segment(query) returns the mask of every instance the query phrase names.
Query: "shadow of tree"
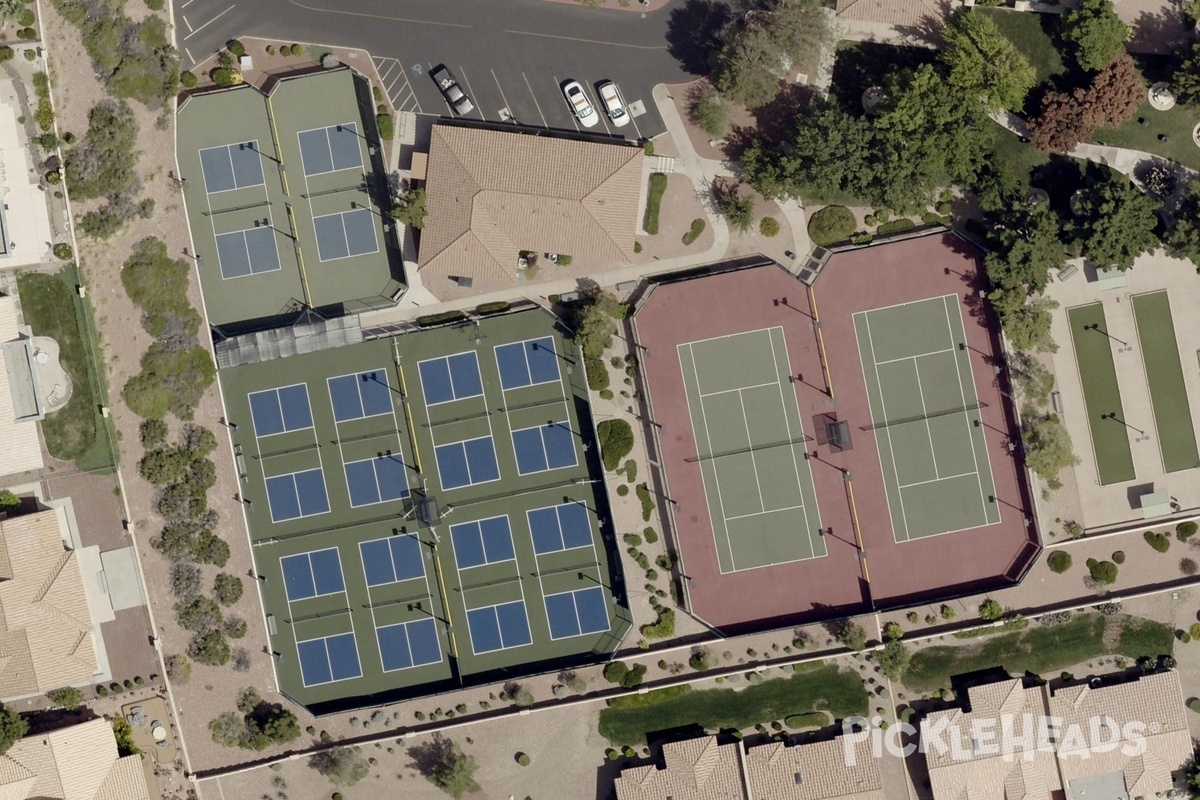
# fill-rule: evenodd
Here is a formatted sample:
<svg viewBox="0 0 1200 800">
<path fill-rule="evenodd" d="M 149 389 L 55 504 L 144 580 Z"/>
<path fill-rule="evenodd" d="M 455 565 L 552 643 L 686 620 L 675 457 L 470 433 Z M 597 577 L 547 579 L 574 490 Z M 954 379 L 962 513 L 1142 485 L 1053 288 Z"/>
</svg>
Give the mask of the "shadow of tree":
<svg viewBox="0 0 1200 800">
<path fill-rule="evenodd" d="M 924 45 L 928 47 L 940 49 L 944 44 L 942 33 L 946 22 L 956 4 L 949 0 L 941 0 L 937 4 L 937 10 L 926 14 L 914 25 L 904 26 L 896 26 L 896 31 L 914 43 Z"/>
<path fill-rule="evenodd" d="M 1162 7 L 1153 12 L 1147 11 L 1141 12 L 1132 25 L 1133 33 L 1127 44 L 1129 51 L 1138 53 L 1175 54 L 1185 47 L 1187 35 L 1183 14 L 1177 2 L 1173 2 L 1168 6 Z"/>
<path fill-rule="evenodd" d="M 704 75 L 710 71 L 713 57 L 721 45 L 723 32 L 734 17 L 728 4 L 714 0 L 687 0 L 685 4 L 672 10 L 668 19 L 666 37 L 668 44 L 668 51 L 680 64 L 685 71 L 693 75 Z"/>
</svg>

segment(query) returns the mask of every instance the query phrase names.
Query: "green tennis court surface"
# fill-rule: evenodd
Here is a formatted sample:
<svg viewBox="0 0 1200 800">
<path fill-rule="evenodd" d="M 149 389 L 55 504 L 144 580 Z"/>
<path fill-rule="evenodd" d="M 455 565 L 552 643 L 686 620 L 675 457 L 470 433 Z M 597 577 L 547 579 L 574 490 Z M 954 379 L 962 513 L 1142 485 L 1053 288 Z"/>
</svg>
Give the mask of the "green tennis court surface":
<svg viewBox="0 0 1200 800">
<path fill-rule="evenodd" d="M 1080 375 L 1099 479 L 1102 486 L 1134 479 L 1135 473 L 1119 388 L 1114 367 L 1111 341 L 1109 337 L 1103 307 L 1099 302 L 1069 309 L 1067 313 L 1078 369 Z"/>
<path fill-rule="evenodd" d="M 895 539 L 899 542 L 998 523 L 1000 516 L 979 410 L 979 401 L 965 344 L 966 336 L 956 295 L 947 296 L 855 313 L 854 322 Z"/>
<path fill-rule="evenodd" d="M 1133 305 L 1141 351 L 1151 398 L 1159 446 L 1165 471 L 1172 472 L 1199 467 L 1200 462 L 1174 327 L 1169 299 L 1166 290 L 1133 296 Z"/>
<path fill-rule="evenodd" d="M 812 476 L 806 456 L 805 438 L 794 392 L 789 380 L 791 372 L 782 328 L 776 327 L 678 345 L 678 351 L 721 573 L 725 573 L 791 562 L 825 555 Z"/>
</svg>

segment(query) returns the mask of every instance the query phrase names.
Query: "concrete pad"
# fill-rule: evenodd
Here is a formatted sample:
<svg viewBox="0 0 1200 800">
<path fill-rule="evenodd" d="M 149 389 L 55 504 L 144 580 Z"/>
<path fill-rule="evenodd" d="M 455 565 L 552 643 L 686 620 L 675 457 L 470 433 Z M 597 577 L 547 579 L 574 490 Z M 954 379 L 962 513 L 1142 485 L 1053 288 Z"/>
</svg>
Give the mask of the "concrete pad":
<svg viewBox="0 0 1200 800">
<path fill-rule="evenodd" d="M 115 620 L 115 611 L 105 582 L 103 561 L 98 547 L 93 546 L 77 550 L 76 556 L 82 576 L 85 592 L 93 620 L 97 625 Z"/>
<path fill-rule="evenodd" d="M 104 579 L 113 611 L 119 611 L 140 606 L 145 604 L 145 598 L 134 554 L 131 547 L 101 553 L 100 557 L 102 562 Z"/>
<path fill-rule="evenodd" d="M 53 243 L 48 209 L 44 193 L 40 186 L 40 177 L 33 163 L 23 127 L 16 120 L 22 114 L 11 80 L 0 80 L 0 200 L 7 225 L 8 239 L 8 254 L 0 258 L 0 270 L 36 264 L 52 259 L 51 249 Z"/>
</svg>

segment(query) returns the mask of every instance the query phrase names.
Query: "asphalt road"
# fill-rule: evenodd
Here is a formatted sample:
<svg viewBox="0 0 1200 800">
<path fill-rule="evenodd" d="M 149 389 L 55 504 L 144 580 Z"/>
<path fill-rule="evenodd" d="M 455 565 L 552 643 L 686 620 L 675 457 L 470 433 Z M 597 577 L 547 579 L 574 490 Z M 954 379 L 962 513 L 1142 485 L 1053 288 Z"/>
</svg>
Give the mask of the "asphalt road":
<svg viewBox="0 0 1200 800">
<path fill-rule="evenodd" d="M 396 108 L 443 116 L 451 113 L 429 75 L 431 67 L 444 63 L 452 70 L 477 107 L 470 117 L 570 130 L 579 128 L 558 87 L 570 77 L 578 80 L 596 103 L 595 84 L 604 78 L 616 81 L 632 113 L 632 123 L 618 130 L 604 116 L 593 132 L 650 137 L 665 129 L 650 97 L 653 85 L 691 78 L 667 47 L 672 15 L 685 1 L 676 0 L 645 17 L 626 11 L 600 11 L 577 5 L 527 0 L 192 0 L 175 0 L 178 37 L 186 68 L 207 58 L 232 37 L 249 36 L 362 48 L 370 51 Z"/>
</svg>

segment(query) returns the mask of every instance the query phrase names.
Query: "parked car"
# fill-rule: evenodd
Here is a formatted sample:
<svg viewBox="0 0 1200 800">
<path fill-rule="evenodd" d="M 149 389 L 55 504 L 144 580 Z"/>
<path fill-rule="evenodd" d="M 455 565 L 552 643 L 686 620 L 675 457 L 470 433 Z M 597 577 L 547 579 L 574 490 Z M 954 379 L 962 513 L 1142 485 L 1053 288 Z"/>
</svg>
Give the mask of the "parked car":
<svg viewBox="0 0 1200 800">
<path fill-rule="evenodd" d="M 472 111 L 474 107 L 471 101 L 450 71 L 444 64 L 433 70 L 430 74 L 437 84 L 441 92 L 452 109 L 458 115 L 465 115 Z"/>
<path fill-rule="evenodd" d="M 630 118 L 617 85 L 612 80 L 605 80 L 597 85 L 597 92 L 608 116 L 615 127 L 624 126 Z"/>
<path fill-rule="evenodd" d="M 576 118 L 585 127 L 594 127 L 598 122 L 598 115 L 579 82 L 573 79 L 565 82 L 562 86 L 563 93 Z"/>
</svg>

